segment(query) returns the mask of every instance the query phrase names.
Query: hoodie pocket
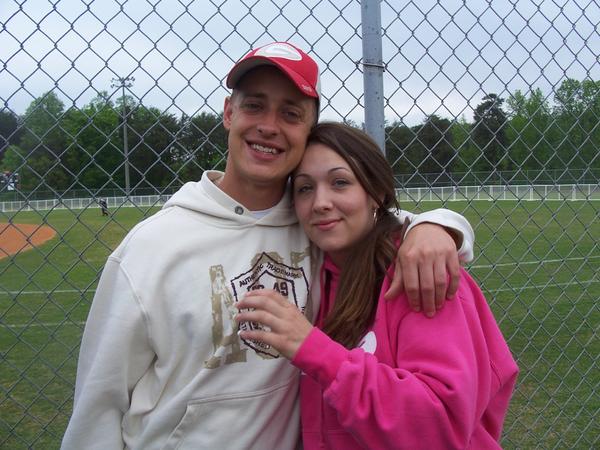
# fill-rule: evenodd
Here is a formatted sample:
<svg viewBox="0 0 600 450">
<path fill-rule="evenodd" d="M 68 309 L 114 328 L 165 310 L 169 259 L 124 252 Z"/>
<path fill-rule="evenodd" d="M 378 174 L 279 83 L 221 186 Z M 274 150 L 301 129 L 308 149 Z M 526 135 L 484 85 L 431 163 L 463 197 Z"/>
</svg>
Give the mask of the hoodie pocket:
<svg viewBox="0 0 600 450">
<path fill-rule="evenodd" d="M 167 440 L 163 450 L 204 449 L 295 449 L 298 439 L 299 429 L 297 377 L 286 384 L 255 392 L 193 400 L 188 402 L 185 414 Z"/>
</svg>

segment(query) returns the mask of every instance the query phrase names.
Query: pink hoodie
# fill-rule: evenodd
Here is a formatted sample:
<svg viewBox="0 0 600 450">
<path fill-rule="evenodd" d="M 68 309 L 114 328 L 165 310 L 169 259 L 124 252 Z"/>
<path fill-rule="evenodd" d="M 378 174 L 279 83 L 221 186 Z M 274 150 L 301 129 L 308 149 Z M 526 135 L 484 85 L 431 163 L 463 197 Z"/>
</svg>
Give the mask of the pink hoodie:
<svg viewBox="0 0 600 450">
<path fill-rule="evenodd" d="M 302 345 L 292 362 L 303 371 L 301 379 L 301 409 L 303 442 L 305 450 L 324 449 L 487 449 L 500 448 L 499 440 L 505 415 L 518 373 L 518 369 L 483 295 L 466 271 L 462 270 L 458 294 L 454 300 L 446 302 L 442 310 L 432 319 L 411 311 L 405 293 L 391 301 L 383 300 L 383 294 L 389 286 L 389 277 L 383 284 L 374 323 L 358 348 L 348 350 L 318 329 L 333 303 L 339 278 L 339 271 L 327 257 L 320 274 L 323 293 L 325 273 L 331 276 L 330 295 L 323 299 L 316 326 Z"/>
</svg>

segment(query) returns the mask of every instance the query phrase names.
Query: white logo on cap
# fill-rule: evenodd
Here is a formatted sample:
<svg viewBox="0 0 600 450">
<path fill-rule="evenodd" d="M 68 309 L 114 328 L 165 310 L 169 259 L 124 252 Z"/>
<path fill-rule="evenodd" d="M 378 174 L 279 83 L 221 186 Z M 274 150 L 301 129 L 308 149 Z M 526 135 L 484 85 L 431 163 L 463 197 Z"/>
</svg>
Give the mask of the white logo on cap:
<svg viewBox="0 0 600 450">
<path fill-rule="evenodd" d="M 257 50 L 255 54 L 258 56 L 282 58 L 295 61 L 299 61 L 302 60 L 302 55 L 293 47 L 287 44 L 283 43 L 274 43 L 265 46 Z"/>
</svg>

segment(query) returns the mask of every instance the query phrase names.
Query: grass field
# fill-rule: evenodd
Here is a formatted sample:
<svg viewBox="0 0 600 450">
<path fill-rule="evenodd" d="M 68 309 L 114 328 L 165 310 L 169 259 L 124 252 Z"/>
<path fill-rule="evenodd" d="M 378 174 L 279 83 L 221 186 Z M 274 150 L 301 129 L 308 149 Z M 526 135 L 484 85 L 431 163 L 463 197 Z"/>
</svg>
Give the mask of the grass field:
<svg viewBox="0 0 600 450">
<path fill-rule="evenodd" d="M 505 448 L 599 448 L 600 312 L 600 237 L 599 202 L 451 202 L 445 206 L 464 214 L 474 226 L 476 233 L 476 258 L 469 270 L 481 284 L 521 369 L 520 379 L 507 419 L 503 444 Z M 107 257 L 131 227 L 153 211 L 123 208 L 109 218 L 101 217 L 99 210 L 75 211 L 64 210 L 31 212 L 0 216 L 0 222 L 47 223 L 57 230 L 57 237 L 39 248 L 0 261 L 0 449 L 57 449 L 71 411 L 76 362 L 81 334 L 100 271 Z M 434 203 L 403 204 L 408 210 L 429 209 L 439 206 Z"/>
</svg>

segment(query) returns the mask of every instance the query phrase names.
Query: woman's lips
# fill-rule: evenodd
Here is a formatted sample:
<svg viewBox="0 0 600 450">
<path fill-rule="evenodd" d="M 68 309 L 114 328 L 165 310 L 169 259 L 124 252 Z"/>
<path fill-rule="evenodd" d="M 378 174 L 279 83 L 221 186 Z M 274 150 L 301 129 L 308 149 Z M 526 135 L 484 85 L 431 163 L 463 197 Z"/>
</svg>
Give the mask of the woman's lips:
<svg viewBox="0 0 600 450">
<path fill-rule="evenodd" d="M 326 220 L 317 222 L 313 225 L 316 227 L 320 230 L 322 231 L 326 231 L 331 229 L 335 227 L 335 226 L 339 221 L 339 219 L 332 219 L 330 220 Z"/>
</svg>

